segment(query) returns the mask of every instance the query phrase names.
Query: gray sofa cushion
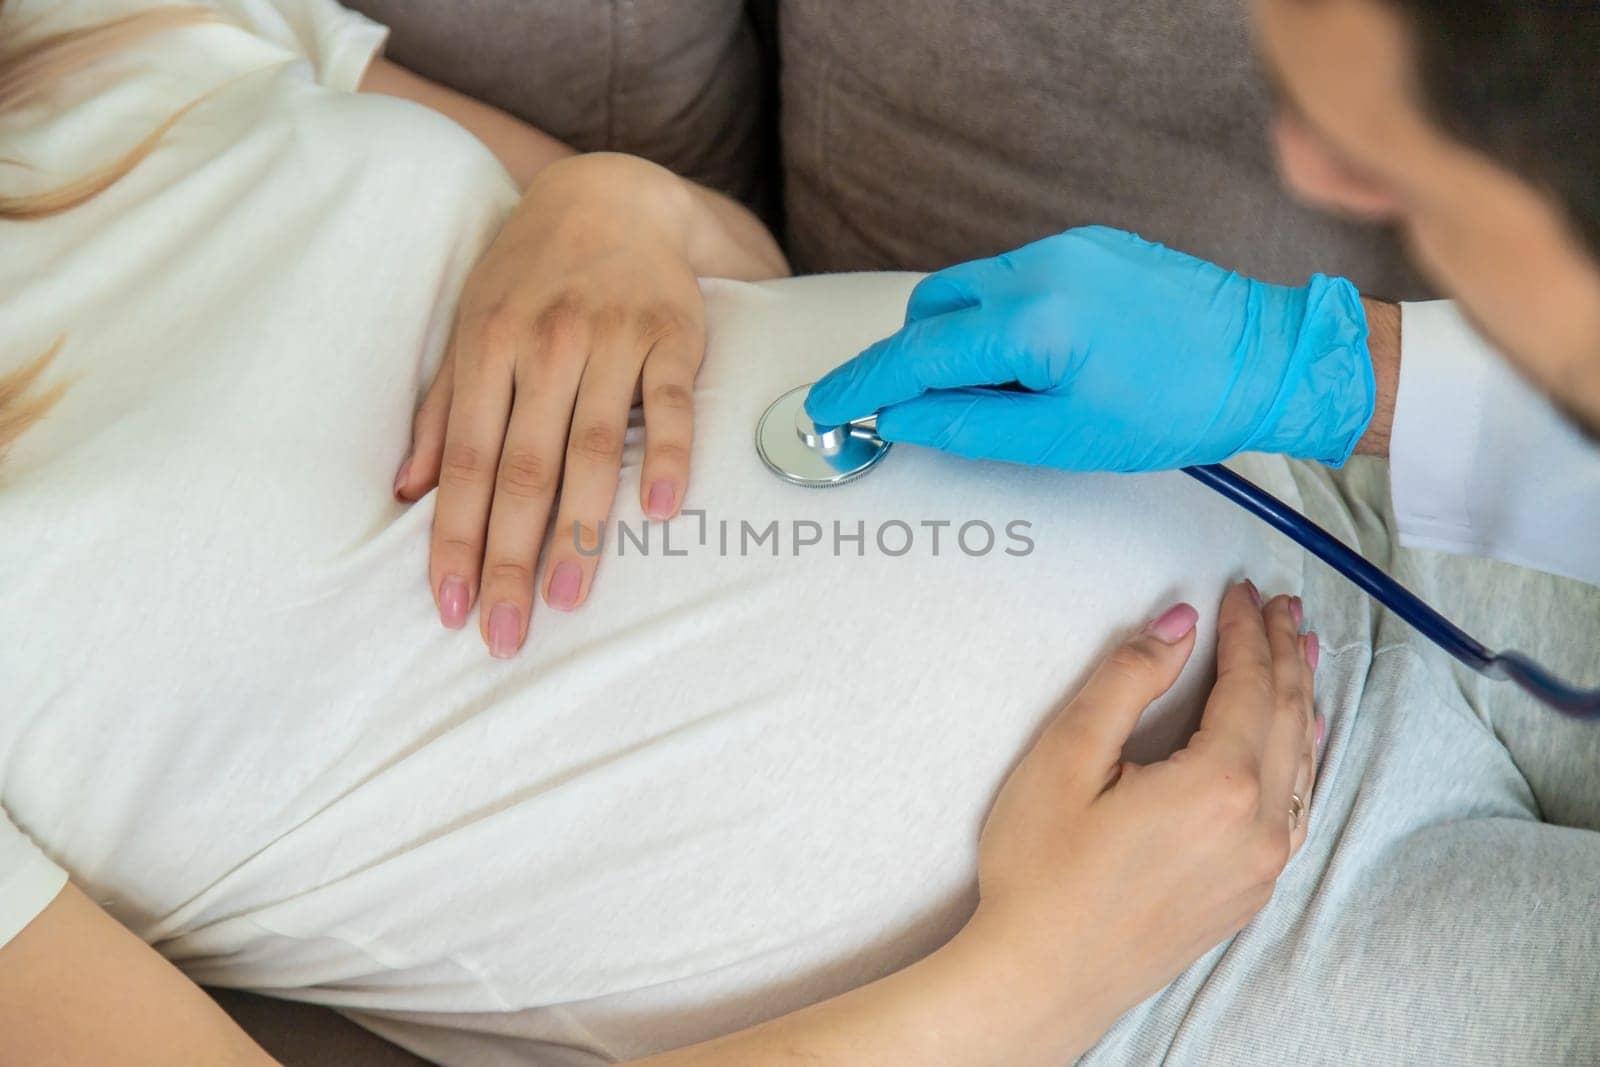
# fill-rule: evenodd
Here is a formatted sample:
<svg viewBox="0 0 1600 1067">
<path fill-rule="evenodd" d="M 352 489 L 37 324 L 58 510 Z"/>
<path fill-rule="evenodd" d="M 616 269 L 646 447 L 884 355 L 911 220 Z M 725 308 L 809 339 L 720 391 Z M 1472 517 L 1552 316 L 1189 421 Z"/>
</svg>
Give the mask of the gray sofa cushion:
<svg viewBox="0 0 1600 1067">
<path fill-rule="evenodd" d="M 446 4 L 411 0 L 342 0 L 391 28 L 388 56 L 422 74 L 501 107 L 582 150 L 610 149 L 640 155 L 750 203 L 759 199 L 765 71 L 743 0 L 452 0 Z"/>
<path fill-rule="evenodd" d="M 984 0 L 780 0 L 784 152 L 790 244 L 799 269 L 931 268 L 996 252 L 1076 224 L 1099 223 L 1126 228 L 1259 277 L 1298 282 L 1315 270 L 1347 275 L 1374 293 L 1406 298 L 1426 293 L 1387 235 L 1373 228 L 1337 224 L 1293 204 L 1278 186 L 1265 133 L 1271 101 L 1251 52 L 1239 0 Z"/>
</svg>

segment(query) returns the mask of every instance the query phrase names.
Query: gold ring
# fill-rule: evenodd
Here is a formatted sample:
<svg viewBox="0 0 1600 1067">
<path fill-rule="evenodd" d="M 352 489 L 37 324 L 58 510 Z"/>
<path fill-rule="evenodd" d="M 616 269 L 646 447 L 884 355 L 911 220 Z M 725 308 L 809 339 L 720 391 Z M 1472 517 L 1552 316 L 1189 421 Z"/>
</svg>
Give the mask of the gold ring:
<svg viewBox="0 0 1600 1067">
<path fill-rule="evenodd" d="M 1290 799 L 1289 813 L 1291 820 L 1291 830 L 1297 829 L 1305 812 L 1304 800 L 1297 794 L 1292 793 Z"/>
</svg>

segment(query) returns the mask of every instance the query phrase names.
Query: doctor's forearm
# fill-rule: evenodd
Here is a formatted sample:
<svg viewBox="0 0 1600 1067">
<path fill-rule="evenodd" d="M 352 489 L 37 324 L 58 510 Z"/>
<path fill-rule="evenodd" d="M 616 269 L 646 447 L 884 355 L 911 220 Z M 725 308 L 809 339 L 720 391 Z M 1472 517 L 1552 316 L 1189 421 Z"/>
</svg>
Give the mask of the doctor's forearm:
<svg viewBox="0 0 1600 1067">
<path fill-rule="evenodd" d="M 1364 435 L 1358 442 L 1355 450 L 1357 454 L 1387 457 L 1398 389 L 1401 354 L 1401 310 L 1398 304 L 1362 297 L 1369 328 L 1368 344 L 1376 386 L 1376 403 L 1373 416 Z"/>
</svg>

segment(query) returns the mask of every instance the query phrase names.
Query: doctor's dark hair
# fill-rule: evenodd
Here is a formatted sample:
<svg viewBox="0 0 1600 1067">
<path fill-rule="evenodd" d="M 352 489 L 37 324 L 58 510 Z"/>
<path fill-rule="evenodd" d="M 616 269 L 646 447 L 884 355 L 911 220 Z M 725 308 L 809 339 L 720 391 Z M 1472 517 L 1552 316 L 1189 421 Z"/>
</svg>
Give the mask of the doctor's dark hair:
<svg viewBox="0 0 1600 1067">
<path fill-rule="evenodd" d="M 1441 128 L 1459 142 L 1479 150 L 1547 192 L 1560 203 L 1591 254 L 1600 259 L 1600 4 L 1587 0 L 1381 0 L 1404 19 L 1411 32 L 1416 81 L 1422 105 Z"/>
</svg>

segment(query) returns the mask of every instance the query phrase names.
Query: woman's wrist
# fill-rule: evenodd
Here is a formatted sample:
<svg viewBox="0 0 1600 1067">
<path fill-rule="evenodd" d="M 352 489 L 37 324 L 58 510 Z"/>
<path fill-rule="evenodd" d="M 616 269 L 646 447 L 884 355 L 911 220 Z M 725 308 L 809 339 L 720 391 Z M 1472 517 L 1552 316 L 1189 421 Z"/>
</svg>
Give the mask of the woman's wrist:
<svg viewBox="0 0 1600 1067">
<path fill-rule="evenodd" d="M 745 207 L 643 158 L 618 153 L 598 152 L 568 158 L 547 166 L 527 188 L 523 202 L 547 206 L 553 199 L 566 207 L 566 223 L 577 231 L 603 232 L 609 226 L 636 237 L 640 232 L 651 232 L 669 243 L 698 276 L 753 280 L 787 276 L 790 270 L 782 252 L 766 227 Z"/>
<path fill-rule="evenodd" d="M 973 979 L 983 1014 L 1017 1038 L 1012 1044 L 1015 1056 L 1006 1063 L 1047 1065 L 1053 1067 L 1072 1062 L 1100 1039 L 1126 1008 L 1096 973 L 1090 954 L 1073 948 L 1061 931 L 1042 937 L 1036 923 L 1015 922 L 982 904 L 961 932 L 939 951 Z"/>
<path fill-rule="evenodd" d="M 554 203 L 564 212 L 563 221 L 576 231 L 602 234 L 610 227 L 634 235 L 650 233 L 665 241 L 683 256 L 688 257 L 695 202 L 687 183 L 668 170 L 641 158 L 617 153 L 598 152 L 569 157 L 546 166 L 528 186 L 522 203 L 546 209 Z"/>
<path fill-rule="evenodd" d="M 748 209 L 727 197 L 685 180 L 695 203 L 689 230 L 689 261 L 699 276 L 752 281 L 790 276 L 791 271 L 785 255 L 766 226 Z"/>
<path fill-rule="evenodd" d="M 987 923 L 972 924 L 927 957 L 877 981 L 735 1034 L 629 1063 L 629 1067 L 777 1067 L 802 1060 L 817 1067 L 897 1067 L 908 1062 L 930 1067 L 1059 1067 L 1089 1047 L 1100 1036 L 1097 1024 L 1078 1008 L 1072 988 L 1080 984 L 1063 973 L 1045 973 Z"/>
</svg>

